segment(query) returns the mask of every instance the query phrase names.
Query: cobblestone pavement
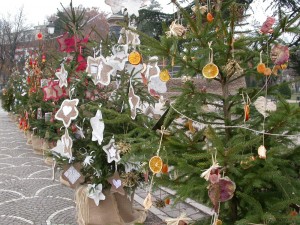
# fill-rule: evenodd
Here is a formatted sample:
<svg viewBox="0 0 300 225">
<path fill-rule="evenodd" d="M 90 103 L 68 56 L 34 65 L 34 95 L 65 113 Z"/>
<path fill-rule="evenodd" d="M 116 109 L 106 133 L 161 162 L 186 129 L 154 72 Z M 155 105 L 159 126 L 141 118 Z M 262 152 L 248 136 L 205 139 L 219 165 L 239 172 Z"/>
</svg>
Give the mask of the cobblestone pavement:
<svg viewBox="0 0 300 225">
<path fill-rule="evenodd" d="M 59 183 L 59 173 L 54 181 L 52 179 L 52 170 L 50 166 L 46 164 L 42 155 L 35 154 L 31 146 L 26 144 L 26 139 L 23 133 L 17 128 L 17 124 L 11 120 L 7 113 L 0 108 L 0 225 L 26 225 L 30 224 L 37 225 L 76 225 L 76 217 L 74 197 L 74 190 Z M 210 209 L 191 200 L 185 202 L 159 209 L 153 206 L 149 210 L 147 219 L 144 224 L 147 225 L 153 225 L 166 224 L 162 221 L 169 217 L 178 217 L 183 211 L 192 219 L 197 220 L 209 215 L 211 213 Z M 153 191 L 153 199 L 163 198 L 167 196 L 175 195 L 174 191 L 164 188 Z M 142 205 L 143 201 L 147 194 L 144 188 L 137 190 L 135 197 L 136 205 Z"/>
</svg>

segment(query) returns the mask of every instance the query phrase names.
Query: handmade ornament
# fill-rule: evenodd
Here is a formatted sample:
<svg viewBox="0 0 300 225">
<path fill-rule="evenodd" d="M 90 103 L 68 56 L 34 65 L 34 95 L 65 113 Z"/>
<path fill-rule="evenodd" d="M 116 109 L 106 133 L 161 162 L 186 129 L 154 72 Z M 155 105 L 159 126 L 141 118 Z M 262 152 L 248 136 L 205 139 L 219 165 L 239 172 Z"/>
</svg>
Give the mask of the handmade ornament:
<svg viewBox="0 0 300 225">
<path fill-rule="evenodd" d="M 89 56 L 87 58 L 87 66 L 86 71 L 89 77 L 90 76 L 97 76 L 98 72 L 98 67 L 100 63 L 101 58 L 99 57 L 96 58 Z"/>
<path fill-rule="evenodd" d="M 72 157 L 72 151 L 73 141 L 71 137 L 69 135 L 67 127 L 65 130 L 65 134 L 61 137 L 61 140 L 64 146 L 63 152 L 65 156 L 67 156 L 70 160 Z"/>
<path fill-rule="evenodd" d="M 268 17 L 264 23 L 263 24 L 260 30 L 261 33 L 264 34 L 269 34 L 273 33 L 273 31 L 272 27 L 275 22 L 275 18 L 273 17 Z"/>
<path fill-rule="evenodd" d="M 135 65 L 137 65 L 141 63 L 142 61 L 142 57 L 140 53 L 136 51 L 132 51 L 128 56 L 128 60 L 130 64 Z"/>
<path fill-rule="evenodd" d="M 39 108 L 37 110 L 37 117 L 35 118 L 39 119 L 43 119 L 42 112 L 42 110 L 43 109 Z"/>
<path fill-rule="evenodd" d="M 266 159 L 266 152 L 267 152 L 265 147 L 262 145 L 258 148 L 258 152 L 259 158 L 264 159 Z"/>
<path fill-rule="evenodd" d="M 125 69 L 130 76 L 136 80 L 143 81 L 142 74 L 144 72 L 144 68 L 145 69 L 143 64 L 133 65 L 129 63 L 125 65 Z"/>
<path fill-rule="evenodd" d="M 209 23 L 211 23 L 214 19 L 213 15 L 209 12 L 208 11 L 206 18 Z"/>
<path fill-rule="evenodd" d="M 194 13 L 197 13 L 195 12 L 200 11 L 200 15 L 201 13 L 203 15 L 206 11 L 207 13 L 208 7 L 207 9 L 207 5 L 203 6 L 199 6 L 201 5 L 197 6 L 195 5 L 191 8 Z"/>
<path fill-rule="evenodd" d="M 164 200 L 160 199 L 156 199 L 154 202 L 155 207 L 160 208 L 164 208 L 166 205 Z"/>
<path fill-rule="evenodd" d="M 119 71 L 124 70 L 125 65 L 128 60 L 128 44 L 124 44 L 126 45 L 115 45 L 112 47 L 112 51 L 113 55 L 109 57 L 107 57 L 107 64 L 108 64 L 113 67 L 114 71 L 121 70 Z"/>
<path fill-rule="evenodd" d="M 87 156 L 86 156 L 83 162 L 83 165 L 84 167 L 91 166 L 91 165 L 94 161 L 93 157 L 94 159 L 94 157 L 89 155 Z"/>
<path fill-rule="evenodd" d="M 76 163 L 74 164 L 69 164 L 64 166 L 63 168 L 62 178 L 68 182 L 71 188 L 75 189 L 77 186 L 84 182 L 84 178 L 82 174 L 80 172 L 81 167 L 80 163 Z"/>
<path fill-rule="evenodd" d="M 159 173 L 160 173 L 162 169 L 163 163 L 162 159 L 158 156 L 153 156 L 149 161 L 149 167 L 150 169 L 154 174 Z"/>
<path fill-rule="evenodd" d="M 105 151 L 107 155 L 107 159 L 108 163 L 111 163 L 112 161 L 119 162 L 121 158 L 120 157 L 120 152 L 117 148 L 115 144 L 114 136 L 113 136 L 107 145 L 103 146 L 103 150 Z"/>
<path fill-rule="evenodd" d="M 133 171 L 131 171 L 129 172 L 124 173 L 121 175 L 122 181 L 122 183 L 124 187 L 129 187 L 131 188 L 137 186 L 139 181 L 140 177 L 138 173 Z"/>
<path fill-rule="evenodd" d="M 56 72 L 55 74 L 56 76 L 59 80 L 59 87 L 62 88 L 63 86 L 67 87 L 68 85 L 67 79 L 68 75 L 68 72 L 65 70 L 64 65 L 62 62 L 61 66 L 60 71 Z"/>
<path fill-rule="evenodd" d="M 179 217 L 175 218 L 169 218 L 165 219 L 165 221 L 167 224 L 168 225 L 180 225 L 180 224 L 182 221 L 187 224 L 189 220 L 190 222 L 192 219 L 186 216 L 186 213 L 182 213 Z"/>
<path fill-rule="evenodd" d="M 48 86 L 48 82 L 49 84 L 48 79 L 41 79 L 41 82 L 40 87 L 42 88 L 46 86 Z"/>
<path fill-rule="evenodd" d="M 54 83 L 55 82 L 52 81 L 48 82 L 48 85 L 42 87 L 42 90 L 44 94 L 43 99 L 44 101 L 53 100 L 57 100 L 57 92 L 53 87 Z"/>
<path fill-rule="evenodd" d="M 92 141 L 98 141 L 98 143 L 100 146 L 103 140 L 103 134 L 105 125 L 104 124 L 102 116 L 102 112 L 99 110 L 97 110 L 96 115 L 90 119 L 91 126 L 93 130 L 92 133 Z"/>
<path fill-rule="evenodd" d="M 121 179 L 118 172 L 116 170 L 114 174 L 112 177 L 108 178 L 108 181 L 111 185 L 111 189 L 109 190 L 113 193 L 118 193 L 122 195 L 125 195 L 125 189 L 124 191 L 122 181 Z"/>
<path fill-rule="evenodd" d="M 276 46 L 275 44 L 271 50 L 271 58 L 274 64 L 277 65 L 286 65 L 289 59 L 289 50 L 288 46 L 284 46 L 284 45 L 277 44 Z"/>
<path fill-rule="evenodd" d="M 152 197 L 151 193 L 148 193 L 144 201 L 143 200 L 143 205 L 146 211 L 151 208 L 152 204 L 153 204 L 152 201 Z"/>
<path fill-rule="evenodd" d="M 223 71 L 226 73 L 227 77 L 230 77 L 234 75 L 236 76 L 240 76 L 243 72 L 243 70 L 240 66 L 236 60 L 232 59 L 230 60 L 229 60 L 227 64 L 223 67 Z"/>
<path fill-rule="evenodd" d="M 242 96 L 244 103 L 244 122 L 248 121 L 250 117 L 250 104 L 251 102 L 249 97 L 247 93 L 245 98 L 244 94 L 242 94 Z"/>
<path fill-rule="evenodd" d="M 110 84 L 111 78 L 111 76 L 114 72 L 115 71 L 113 67 L 107 63 L 106 59 L 102 56 L 98 57 L 97 60 L 99 60 L 98 69 L 97 74 L 93 73 L 92 76 L 92 80 L 94 84 L 94 85 L 101 84 L 106 86 Z"/>
<path fill-rule="evenodd" d="M 214 157 L 212 154 L 212 166 L 206 170 L 201 174 L 201 177 L 205 179 L 207 181 L 213 181 L 213 183 L 215 183 L 214 181 L 218 181 L 220 179 L 220 175 L 219 171 L 221 167 L 220 168 L 218 161 L 217 163 L 216 154 Z"/>
<path fill-rule="evenodd" d="M 247 157 L 246 159 L 241 161 L 240 164 L 243 169 L 247 169 L 251 167 L 253 165 L 252 161 L 253 162 L 257 159 L 253 156 L 249 156 L 251 157 Z"/>
<path fill-rule="evenodd" d="M 166 82 L 170 80 L 170 75 L 167 69 L 164 69 L 159 73 L 159 77 L 161 81 Z"/>
<path fill-rule="evenodd" d="M 65 99 L 61 105 L 59 110 L 57 111 L 55 115 L 55 119 L 62 121 L 65 127 L 69 127 L 71 123 L 71 121 L 76 119 L 78 115 L 78 111 L 76 106 L 78 105 L 79 100 L 77 99 L 73 99 L 71 100 Z"/>
<path fill-rule="evenodd" d="M 87 62 L 83 55 L 82 54 L 78 54 L 77 59 L 77 63 L 78 63 L 76 68 L 76 72 L 86 71 L 87 66 Z M 81 50 L 81 47 L 80 48 Z"/>
<path fill-rule="evenodd" d="M 187 30 L 184 26 L 178 23 L 177 24 L 177 20 L 174 20 L 169 27 L 169 31 L 166 32 L 166 35 L 168 38 L 173 36 L 176 37 L 180 37 L 184 36 Z"/>
<path fill-rule="evenodd" d="M 67 97 L 68 95 L 68 94 L 65 88 L 60 88 L 59 86 L 59 82 L 58 80 L 54 80 L 52 84 L 52 88 L 56 91 L 57 94 L 57 98 L 56 99 L 58 100 L 64 97 Z"/>
<path fill-rule="evenodd" d="M 212 79 L 218 76 L 219 72 L 219 70 L 217 66 L 213 63 L 213 49 L 211 48 L 212 42 L 210 42 L 208 43 L 210 51 L 209 56 L 209 63 L 205 65 L 203 69 L 202 68 L 202 73 L 205 78 Z"/>
<path fill-rule="evenodd" d="M 149 78 L 148 88 L 148 92 L 153 96 L 160 97 L 160 94 L 168 92 L 167 91 L 167 87 L 166 82 L 161 81 L 159 75 L 154 75 Z"/>
<path fill-rule="evenodd" d="M 268 67 L 266 68 L 265 69 L 263 74 L 266 76 L 270 76 L 272 74 L 272 70 Z"/>
<path fill-rule="evenodd" d="M 133 46 L 134 47 L 138 45 L 140 45 L 141 41 L 140 43 L 139 35 L 130 30 L 126 30 L 125 32 L 126 38 L 126 44 L 129 45 Z M 133 26 L 130 26 L 128 27 L 135 30 L 137 28 Z"/>
<path fill-rule="evenodd" d="M 272 112 L 277 110 L 277 107 L 275 103 L 270 100 L 265 98 L 264 96 L 259 96 L 254 103 L 254 105 L 257 111 L 265 117 L 269 116 L 268 115 L 268 112 Z"/>
<path fill-rule="evenodd" d="M 137 113 L 136 111 L 139 106 L 140 102 L 140 97 L 135 94 L 133 87 L 131 83 L 131 82 L 130 80 L 129 94 L 128 92 L 129 103 L 131 111 L 131 118 L 134 120 L 136 117 Z"/>
<path fill-rule="evenodd" d="M 105 3 L 110 6 L 113 14 L 117 14 L 118 13 L 122 10 L 123 4 L 122 6 L 122 1 L 118 0 L 105 0 Z"/>
<path fill-rule="evenodd" d="M 94 200 L 95 204 L 95 205 L 99 206 L 100 201 L 106 200 L 105 199 L 106 197 L 105 196 L 102 192 L 102 184 L 97 184 L 99 185 L 93 184 L 88 184 L 87 191 L 86 189 L 88 197 Z"/>
</svg>

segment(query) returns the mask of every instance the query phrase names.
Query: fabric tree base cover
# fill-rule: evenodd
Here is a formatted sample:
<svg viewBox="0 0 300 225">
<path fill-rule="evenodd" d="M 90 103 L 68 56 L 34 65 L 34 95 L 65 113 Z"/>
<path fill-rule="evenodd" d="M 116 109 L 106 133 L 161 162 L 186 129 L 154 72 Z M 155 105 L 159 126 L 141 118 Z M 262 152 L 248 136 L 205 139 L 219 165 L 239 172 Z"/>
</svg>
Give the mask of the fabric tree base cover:
<svg viewBox="0 0 300 225">
<path fill-rule="evenodd" d="M 32 145 L 34 152 L 35 153 L 41 155 L 43 155 L 43 151 L 42 149 L 43 143 L 43 139 L 37 136 L 33 135 L 32 136 Z"/>
<path fill-rule="evenodd" d="M 100 201 L 99 206 L 96 206 L 95 202 L 87 196 L 87 186 L 79 186 L 76 191 L 75 195 L 77 215 L 77 221 L 79 225 L 133 225 L 137 223 L 142 223 L 146 220 L 147 214 L 144 209 L 138 209 L 133 207 L 133 203 L 128 199 L 127 195 L 121 195 L 118 193 L 113 193 L 109 190 L 104 190 L 103 193 L 106 197 L 105 201 Z"/>
</svg>

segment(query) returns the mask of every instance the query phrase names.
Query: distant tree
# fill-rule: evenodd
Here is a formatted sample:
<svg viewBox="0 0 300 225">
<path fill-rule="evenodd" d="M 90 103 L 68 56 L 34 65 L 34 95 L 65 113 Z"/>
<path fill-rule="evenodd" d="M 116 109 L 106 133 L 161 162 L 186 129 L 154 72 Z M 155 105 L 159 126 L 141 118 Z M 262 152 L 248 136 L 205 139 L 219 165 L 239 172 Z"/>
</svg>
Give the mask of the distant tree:
<svg viewBox="0 0 300 225">
<path fill-rule="evenodd" d="M 161 11 L 163 9 L 159 2 L 156 0 L 150 0 L 150 4 L 147 8 L 148 10 L 153 11 Z"/>
</svg>

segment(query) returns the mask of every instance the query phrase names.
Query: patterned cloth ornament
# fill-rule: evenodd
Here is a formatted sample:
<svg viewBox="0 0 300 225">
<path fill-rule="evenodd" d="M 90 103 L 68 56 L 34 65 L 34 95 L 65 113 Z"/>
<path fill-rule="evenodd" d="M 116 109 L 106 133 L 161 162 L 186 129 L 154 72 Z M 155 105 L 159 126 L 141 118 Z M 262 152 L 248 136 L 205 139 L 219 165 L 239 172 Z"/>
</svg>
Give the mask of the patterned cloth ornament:
<svg viewBox="0 0 300 225">
<path fill-rule="evenodd" d="M 111 75 L 115 72 L 115 70 L 112 66 L 108 64 L 106 59 L 102 56 L 99 57 L 95 59 L 98 61 L 99 61 L 97 72 L 97 73 L 92 73 L 92 80 L 94 84 L 94 85 L 101 84 L 106 86 L 110 84 L 111 79 Z M 95 68 L 94 71 L 95 72 Z"/>
<path fill-rule="evenodd" d="M 106 197 L 105 196 L 102 192 L 102 184 L 97 184 L 99 185 L 93 184 L 88 184 L 87 191 L 87 193 L 88 197 L 94 200 L 96 206 L 99 206 L 100 201 L 103 200 L 101 201 L 105 200 Z"/>
<path fill-rule="evenodd" d="M 98 141 L 98 144 L 101 145 L 103 140 L 103 134 L 105 125 L 103 121 L 102 114 L 103 113 L 99 110 L 97 110 L 96 115 L 90 119 L 90 122 L 93 130 L 92 133 L 92 141 Z"/>
<path fill-rule="evenodd" d="M 122 195 L 125 195 L 125 189 L 124 191 L 122 181 L 119 175 L 118 171 L 115 171 L 114 175 L 109 178 L 108 177 L 108 181 L 111 185 L 111 189 L 110 189 L 112 193 L 118 193 Z"/>
<path fill-rule="evenodd" d="M 64 64 L 61 64 L 61 66 L 60 71 L 56 72 L 55 74 L 56 76 L 59 80 L 59 87 L 62 88 L 63 86 L 67 87 L 68 85 L 67 79 L 68 75 L 68 73 L 65 69 Z"/>
<path fill-rule="evenodd" d="M 55 119 L 62 121 L 64 125 L 66 128 L 70 126 L 71 122 L 71 121 L 76 119 L 78 115 L 78 111 L 76 106 L 78 105 L 79 101 L 79 99 L 73 99 L 71 100 L 65 99 L 61 105 L 59 110 L 57 111 L 55 115 Z"/>
<path fill-rule="evenodd" d="M 107 145 L 103 146 L 103 150 L 105 151 L 107 155 L 107 159 L 108 163 L 110 163 L 114 161 L 117 162 L 119 162 L 121 158 L 120 157 L 120 151 L 118 150 L 116 145 L 115 144 L 114 136 L 113 136 Z"/>
<path fill-rule="evenodd" d="M 135 94 L 133 87 L 130 81 L 129 94 L 128 92 L 129 103 L 131 111 L 131 118 L 134 120 L 136 118 L 137 112 L 136 113 L 138 106 L 139 108 L 140 101 L 140 97 Z"/>
<path fill-rule="evenodd" d="M 267 117 L 269 115 L 268 112 L 272 112 L 277 110 L 277 107 L 275 103 L 270 100 L 265 98 L 264 96 L 259 96 L 254 103 L 254 105 L 257 111 L 265 117 Z"/>
<path fill-rule="evenodd" d="M 74 189 L 82 183 L 83 183 L 85 179 L 81 173 L 80 172 L 81 168 L 81 164 L 80 163 L 77 163 L 73 164 L 68 164 L 63 167 L 62 179 L 67 181 L 69 183 L 70 187 Z"/>
<path fill-rule="evenodd" d="M 272 27 L 275 22 L 275 18 L 273 17 L 268 17 L 264 23 L 263 24 L 260 30 L 261 33 L 264 34 L 269 34 L 273 33 L 273 31 Z"/>
<path fill-rule="evenodd" d="M 170 30 L 166 32 L 166 35 L 168 38 L 173 36 L 176 37 L 180 37 L 184 36 L 187 30 L 185 27 L 178 23 L 177 22 L 176 24 L 177 20 L 174 20 L 169 27 Z"/>
<path fill-rule="evenodd" d="M 274 64 L 277 65 L 281 65 L 287 63 L 289 59 L 289 50 L 288 46 L 284 46 L 284 45 L 277 44 L 276 46 L 275 44 L 271 50 L 271 58 Z"/>
</svg>

